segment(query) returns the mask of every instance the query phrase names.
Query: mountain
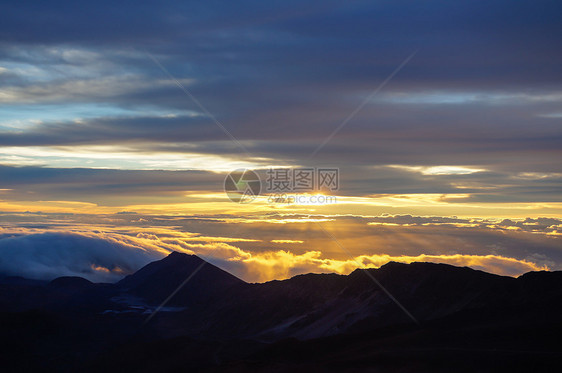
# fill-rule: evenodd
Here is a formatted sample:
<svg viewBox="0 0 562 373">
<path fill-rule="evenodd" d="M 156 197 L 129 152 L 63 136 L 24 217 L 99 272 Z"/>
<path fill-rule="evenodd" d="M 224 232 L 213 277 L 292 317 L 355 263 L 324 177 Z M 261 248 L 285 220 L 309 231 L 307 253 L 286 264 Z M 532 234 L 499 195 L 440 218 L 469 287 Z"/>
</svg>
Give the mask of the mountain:
<svg viewBox="0 0 562 373">
<path fill-rule="evenodd" d="M 92 282 L 83 278 L 74 276 L 66 276 L 64 277 L 60 277 L 55 279 L 51 281 L 48 285 L 49 286 L 56 289 L 63 289 L 69 291 L 73 291 L 77 292 L 90 287 L 94 284 Z"/>
<path fill-rule="evenodd" d="M 515 278 L 494 275 L 468 268 L 460 268 L 444 264 L 420 263 L 404 264 L 391 262 L 378 269 L 357 270 L 347 276 L 332 274 L 312 274 L 300 275 L 284 281 L 274 281 L 240 287 L 218 299 L 214 307 L 203 310 L 192 308 L 176 314 L 161 314 L 154 321 L 173 319 L 173 324 L 180 325 L 171 336 L 194 333 L 221 338 L 232 336 L 268 341 L 273 341 L 286 338 L 308 339 L 375 329 L 391 325 L 413 323 L 411 317 L 401 309 L 402 305 L 418 322 L 440 318 L 457 312 L 489 306 L 497 307 L 512 303 L 511 295 L 519 292 L 519 282 Z M 379 284 L 392 294 L 400 306 L 383 291 Z"/>
<path fill-rule="evenodd" d="M 471 269 L 431 263 L 389 263 L 377 269 L 358 269 L 348 275 L 328 274 L 305 274 L 281 281 L 249 284 L 194 255 L 173 253 L 163 259 L 149 264 L 115 284 L 95 284 L 77 277 L 58 278 L 48 283 L 15 279 L 0 281 L 0 356 L 8 370 L 115 371 L 122 367 L 138 371 L 204 370 L 209 371 L 265 371 L 310 370 L 339 371 L 345 368 L 354 371 L 516 371 L 521 368 L 537 370 L 562 357 L 558 336 L 562 331 L 562 272 L 531 272 L 516 278 L 495 275 Z"/>
<path fill-rule="evenodd" d="M 166 257 L 158 261 L 150 263 L 133 274 L 126 277 L 115 285 L 122 291 L 140 297 L 152 304 L 160 304 L 172 294 L 176 293 L 166 304 L 184 306 L 207 301 L 223 293 L 236 286 L 245 284 L 245 282 L 225 271 L 203 260 L 197 256 L 173 252 Z"/>
</svg>

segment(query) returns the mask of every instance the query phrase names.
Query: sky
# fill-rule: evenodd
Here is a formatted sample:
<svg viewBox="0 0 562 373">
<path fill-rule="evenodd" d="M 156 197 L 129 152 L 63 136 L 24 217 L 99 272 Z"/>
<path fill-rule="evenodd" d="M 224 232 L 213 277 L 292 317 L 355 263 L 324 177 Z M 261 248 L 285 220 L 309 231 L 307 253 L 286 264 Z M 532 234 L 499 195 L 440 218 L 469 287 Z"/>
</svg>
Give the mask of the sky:
<svg viewBox="0 0 562 373">
<path fill-rule="evenodd" d="M 0 7 L 0 273 L 45 279 L 75 274 L 97 281 L 114 281 L 173 250 L 196 254 L 252 283 L 283 278 L 306 272 L 348 273 L 358 267 L 377 267 L 389 261 L 431 261 L 463 265 L 513 277 L 532 270 L 562 270 L 562 26 L 559 20 L 562 6 L 558 1 L 238 1 L 138 1 L 131 2 L 3 1 Z M 303 203 L 273 202 L 265 188 L 268 170 L 338 169 L 338 188 L 311 191 Z M 224 190 L 226 175 L 238 169 L 254 169 L 262 182 L 262 193 L 250 203 L 231 202 Z M 319 196 L 330 197 L 329 203 L 316 203 Z"/>
</svg>

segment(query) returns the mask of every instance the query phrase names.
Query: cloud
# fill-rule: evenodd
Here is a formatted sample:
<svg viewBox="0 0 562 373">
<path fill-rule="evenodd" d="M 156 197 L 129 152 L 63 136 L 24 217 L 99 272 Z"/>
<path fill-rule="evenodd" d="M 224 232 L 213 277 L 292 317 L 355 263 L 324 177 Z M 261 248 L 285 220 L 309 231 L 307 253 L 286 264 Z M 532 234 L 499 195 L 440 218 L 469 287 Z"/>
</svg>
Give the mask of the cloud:
<svg viewBox="0 0 562 373">
<path fill-rule="evenodd" d="M 557 263 L 542 254 L 533 254 L 521 259 L 498 254 L 470 254 L 422 253 L 410 255 L 388 253 L 372 254 L 357 254 L 352 257 L 342 257 L 331 251 L 274 249 L 266 245 L 263 249 L 245 248 L 238 245 L 259 243 L 259 241 L 241 238 L 208 236 L 167 228 L 104 227 L 104 232 L 93 230 L 85 232 L 83 224 L 72 229 L 60 227 L 55 231 L 48 231 L 43 228 L 5 228 L 0 238 L 0 274 L 42 279 L 52 279 L 59 276 L 80 276 L 96 282 L 113 282 L 172 251 L 195 254 L 247 281 L 258 282 L 287 278 L 299 274 L 314 272 L 334 272 L 346 275 L 357 268 L 379 267 L 390 261 L 409 263 L 419 261 L 437 262 L 469 267 L 503 275 L 516 276 L 529 271 L 547 270 Z M 290 244 L 302 241 L 288 240 L 271 240 L 279 244 Z M 350 248 L 357 253 L 357 248 Z"/>
<path fill-rule="evenodd" d="M 414 6 L 402 0 L 389 2 L 285 1 L 202 2 L 163 0 L 155 4 L 145 1 L 78 3 L 37 1 L 4 3 L 0 15 L 0 102 L 4 103 L 0 131 L 1 208 L 6 211 L 108 212 L 133 209 L 142 213 L 132 219 L 104 216 L 27 215 L 18 239 L 34 247 L 53 217 L 87 247 L 146 248 L 153 254 L 174 249 L 200 253 L 249 278 L 286 276 L 306 270 L 335 270 L 352 266 L 314 224 L 321 221 L 359 257 L 366 253 L 377 266 L 384 254 L 396 260 L 434 254 L 433 259 L 478 265 L 508 274 L 507 266 L 527 266 L 501 258 L 514 258 L 560 269 L 562 181 L 560 115 L 561 93 L 560 2 L 541 0 L 526 3 L 501 0 L 487 1 L 485 10 L 474 1 L 427 1 Z M 265 167 L 270 164 L 340 167 L 342 179 L 337 204 L 310 209 L 254 204 L 242 207 L 225 202 L 222 188 L 225 170 L 240 167 Z M 410 54 L 420 51 L 312 160 L 309 154 Z M 78 257 L 79 265 L 61 264 L 61 273 L 80 271 L 109 279 L 142 263 L 118 261 L 113 272 L 89 257 Z M 146 55 L 148 49 L 252 154 L 244 155 L 197 105 Z M 512 220 L 489 221 L 447 217 L 458 216 L 501 216 Z M 112 234 L 84 233 L 79 224 L 92 228 L 113 229 Z M 146 211 L 194 215 L 171 217 L 141 215 Z M 229 238 L 227 226 L 243 226 Z M 293 217 L 268 211 L 302 214 Z M 1 216 L 17 224 L 18 217 Z"/>
<path fill-rule="evenodd" d="M 178 153 L 164 157 L 160 152 L 147 150 L 139 156 L 135 152 L 117 151 L 111 147 L 86 148 L 57 150 L 59 155 L 68 154 L 73 162 L 67 165 L 74 168 L 22 166 L 26 162 L 46 162 L 45 158 L 18 157 L 12 160 L 21 166 L 0 166 L 1 189 L 13 189 L 1 195 L 6 204 L 1 209 L 14 211 L 19 207 L 20 211 L 34 210 L 31 201 L 61 201 L 85 202 L 98 205 L 98 211 L 140 209 L 159 213 L 170 211 L 180 213 L 193 210 L 197 215 L 203 205 L 185 205 L 189 202 L 205 203 L 205 209 L 213 205 L 216 212 L 219 207 L 226 211 L 234 211 L 232 203 L 228 203 L 223 190 L 225 172 L 217 171 L 254 163 L 241 162 L 225 157 L 201 157 L 194 154 Z M 340 168 L 340 189 L 337 193 L 337 203 L 329 207 L 317 206 L 319 212 L 379 215 L 383 213 L 405 214 L 414 212 L 418 214 L 515 217 L 559 214 L 562 210 L 560 190 L 562 178 L 553 174 L 549 177 L 514 179 L 518 172 L 481 172 L 463 175 L 424 175 L 394 168 L 350 165 Z M 245 206 L 237 206 L 240 213 L 248 209 L 268 209 L 266 197 Z M 122 167 L 146 167 L 151 169 L 137 170 L 92 168 L 86 167 L 102 167 L 103 161 Z M 183 169 L 152 169 L 160 167 L 139 163 L 153 158 L 161 166 Z M 283 209 L 302 212 L 305 207 L 294 205 Z M 257 170 L 265 183 L 267 170 Z M 35 209 L 41 211 L 48 211 L 40 202 Z M 33 155 L 32 149 L 28 147 L 23 154 Z M 423 206 L 424 210 L 411 210 L 415 206 Z M 265 165 L 267 160 L 261 159 L 256 162 Z M 184 167 L 193 167 L 199 170 L 185 170 Z M 116 154 L 116 159 L 106 159 Z M 54 161 L 61 163 L 63 158 Z"/>
<path fill-rule="evenodd" d="M 79 276 L 95 282 L 114 282 L 126 275 L 132 273 L 150 262 L 160 258 L 164 255 L 165 250 L 158 250 L 154 247 L 149 249 L 130 241 L 119 241 L 112 237 L 91 233 L 58 233 L 49 233 L 14 235 L 5 234 L 0 237 L 0 271 L 2 275 L 26 277 L 36 279 L 49 280 L 62 276 Z"/>
<path fill-rule="evenodd" d="M 222 3 L 209 13 L 208 5 L 165 1 L 157 6 L 142 1 L 131 8 L 103 1 L 87 11 L 73 6 L 49 7 L 37 1 L 23 7 L 7 4 L 0 17 L 2 48 L 0 55 L 3 111 L 11 114 L 0 126 L 0 144 L 6 147 L 0 155 L 0 164 L 15 166 L 148 169 L 222 169 L 278 163 L 288 164 L 317 163 L 346 169 L 342 190 L 346 195 L 434 193 L 471 195 L 455 202 L 487 203 L 500 202 L 560 202 L 560 119 L 542 115 L 558 111 L 562 99 L 559 69 L 562 57 L 557 44 L 559 4 L 540 1 L 532 5 L 490 1 L 485 15 L 471 2 L 448 4 L 430 1 L 416 8 L 397 2 L 342 4 L 335 2 L 304 4 L 291 1 L 266 5 L 251 1 L 234 6 Z M 123 172 L 109 184 L 103 171 L 88 176 L 96 188 L 83 185 L 85 196 L 76 195 L 80 187 L 65 178 L 72 173 L 59 171 L 58 192 L 49 179 L 30 187 L 37 200 L 61 200 L 54 193 L 102 204 L 135 189 L 164 199 L 166 181 L 173 192 L 177 192 L 176 178 L 155 171 L 143 174 L 144 181 Z M 419 47 L 420 51 L 408 64 L 312 161 L 308 156 L 406 56 Z M 254 159 L 247 158 L 207 116 L 145 54 L 147 48 L 252 153 Z M 191 174 L 184 187 L 199 190 L 199 177 Z M 96 192 L 108 198 L 94 198 Z M 149 183 L 158 178 L 160 186 Z M 126 18 L 115 15 L 126 11 Z"/>
<path fill-rule="evenodd" d="M 426 262 L 443 263 L 458 266 L 466 266 L 479 270 L 507 276 L 517 276 L 530 271 L 548 270 L 547 265 L 538 265 L 534 262 L 495 255 L 433 255 L 421 254 L 416 256 L 373 255 L 363 255 L 345 260 L 326 259 L 320 251 L 310 251 L 299 255 L 286 251 L 280 251 L 254 254 L 249 258 L 242 260 L 244 264 L 248 266 L 247 271 L 262 281 L 266 280 L 287 278 L 299 274 L 313 272 L 334 272 L 342 274 L 348 274 L 357 268 L 377 268 L 391 261 L 406 263 L 419 262 Z"/>
<path fill-rule="evenodd" d="M 416 256 L 365 255 L 357 257 L 353 261 L 339 262 L 330 261 L 322 267 L 330 269 L 332 268 L 341 270 L 349 271 L 349 268 L 357 268 L 357 263 L 361 263 L 362 267 L 367 268 L 373 267 L 377 268 L 390 261 L 403 262 L 401 263 L 424 262 L 443 263 L 458 266 L 466 266 L 475 269 L 497 274 L 509 276 L 518 276 L 524 273 L 531 271 L 549 270 L 549 267 L 545 265 L 538 265 L 531 261 L 512 258 L 495 255 L 465 255 L 461 254 L 447 255 L 433 255 L 421 254 Z"/>
</svg>

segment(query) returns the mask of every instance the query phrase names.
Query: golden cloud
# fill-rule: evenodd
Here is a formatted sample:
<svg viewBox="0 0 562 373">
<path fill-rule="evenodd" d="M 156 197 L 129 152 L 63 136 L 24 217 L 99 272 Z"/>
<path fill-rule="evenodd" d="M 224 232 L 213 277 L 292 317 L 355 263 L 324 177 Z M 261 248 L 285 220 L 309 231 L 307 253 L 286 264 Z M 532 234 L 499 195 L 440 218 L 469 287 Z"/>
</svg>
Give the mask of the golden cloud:
<svg viewBox="0 0 562 373">
<path fill-rule="evenodd" d="M 406 263 L 419 262 L 435 262 L 468 267 L 502 275 L 515 276 L 531 271 L 548 270 L 547 265 L 540 265 L 532 261 L 496 255 L 477 255 L 457 254 L 447 255 L 421 254 L 413 256 L 380 254 L 354 256 L 346 260 L 325 257 L 321 251 L 313 250 L 299 254 L 286 250 L 272 250 L 264 252 L 251 252 L 235 246 L 232 242 L 245 240 L 226 237 L 222 243 L 218 237 L 199 236 L 195 233 L 176 231 L 172 229 L 154 228 L 150 234 L 145 227 L 139 230 L 136 235 L 124 234 L 118 231 L 124 227 L 116 228 L 100 227 L 86 231 L 84 225 L 73 228 L 65 227 L 65 232 L 69 232 L 87 237 L 100 239 L 133 248 L 152 257 L 162 257 L 173 251 L 195 254 L 215 263 L 247 281 L 256 282 L 288 278 L 298 274 L 313 272 L 333 272 L 346 275 L 357 268 L 377 268 L 391 261 Z M 23 234 L 41 233 L 41 229 L 27 229 L 15 226 L 13 233 Z M 285 240 L 271 240 L 276 243 L 294 243 L 303 241 Z M 114 273 L 120 271 L 112 268 L 106 269 Z M 10 229 L 4 228 L 2 233 L 8 233 Z M 96 271 L 104 271 L 104 268 L 95 268 Z"/>
</svg>

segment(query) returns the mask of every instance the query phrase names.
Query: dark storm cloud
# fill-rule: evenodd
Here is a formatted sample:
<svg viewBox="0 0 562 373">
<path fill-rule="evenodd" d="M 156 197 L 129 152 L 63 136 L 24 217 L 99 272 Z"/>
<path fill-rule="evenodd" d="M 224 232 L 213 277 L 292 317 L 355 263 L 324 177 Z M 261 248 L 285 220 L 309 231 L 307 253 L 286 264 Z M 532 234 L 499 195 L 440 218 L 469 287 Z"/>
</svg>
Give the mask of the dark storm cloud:
<svg viewBox="0 0 562 373">
<path fill-rule="evenodd" d="M 81 201 L 104 205 L 145 204 L 147 200 L 177 202 L 185 201 L 187 192 L 213 192 L 222 194 L 225 174 L 208 171 L 134 170 L 119 170 L 67 168 L 17 167 L 0 166 L 1 198 L 7 200 L 32 201 L 36 200 L 67 201 Z M 340 170 L 341 186 L 337 194 L 341 196 L 361 196 L 382 197 L 395 194 L 442 194 L 442 202 L 467 203 L 489 202 L 487 203 L 510 202 L 528 203 L 537 202 L 562 202 L 560 195 L 560 187 L 562 183 L 562 175 L 547 177 L 536 176 L 517 178 L 515 173 L 477 172 L 465 175 L 424 175 L 420 173 L 385 167 L 357 167 L 349 166 Z M 466 194 L 466 197 L 450 199 L 448 196 L 457 193 Z M 266 170 L 258 170 L 262 181 L 266 180 Z M 198 201 L 198 196 L 190 196 L 189 201 Z"/>
<path fill-rule="evenodd" d="M 100 144 L 110 144 L 128 142 L 133 143 L 141 141 L 158 142 L 188 142 L 192 141 L 224 139 L 224 134 L 218 133 L 209 123 L 209 118 L 183 116 L 176 118 L 148 117 L 134 118 L 98 118 L 87 120 L 79 125 L 72 122 L 51 123 L 39 126 L 24 133 L 5 133 L 0 135 L 0 144 L 4 146 L 30 146 L 53 145 Z"/>
<path fill-rule="evenodd" d="M 34 167 L 10 167 L 0 166 L 0 175 L 2 188 L 11 190 L 3 192 L 2 198 L 33 201 L 39 199 L 77 201 L 114 205 L 128 202 L 139 203 L 147 198 L 180 197 L 184 196 L 187 191 L 198 191 L 221 190 L 225 175 L 210 172 L 196 171 L 114 170 L 78 168 L 63 169 Z"/>
<path fill-rule="evenodd" d="M 320 161 L 368 164 L 440 164 L 445 155 L 449 164 L 487 164 L 500 163 L 507 168 L 514 154 L 525 155 L 525 159 L 516 161 L 519 168 L 529 164 L 528 171 L 543 167 L 547 169 L 557 168 L 558 162 L 553 162 L 553 156 L 559 153 L 562 136 L 559 129 L 559 119 L 537 116 L 541 113 L 555 111 L 558 103 L 547 104 L 519 103 L 514 102 L 506 104 L 462 104 L 442 105 L 392 104 L 379 103 L 365 109 L 314 159 Z M 70 122 L 43 123 L 29 128 L 25 131 L 0 133 L 0 145 L 17 146 L 142 143 L 149 149 L 155 149 L 191 152 L 195 148 L 198 152 L 216 154 L 232 154 L 239 151 L 234 144 L 228 144 L 228 138 L 207 116 L 181 116 L 174 117 L 150 116 L 117 118 L 111 117 L 84 119 L 80 123 Z M 268 108 L 258 108 L 245 116 L 227 118 L 226 125 L 238 139 L 252 141 L 246 145 L 253 154 L 271 158 L 305 161 L 322 139 L 330 133 L 344 115 L 341 103 L 324 101 L 325 109 L 317 112 L 312 108 L 298 107 L 288 108 L 284 114 Z M 178 147 L 178 143 L 188 145 Z"/>
<path fill-rule="evenodd" d="M 276 2 L 188 2 L 164 1 L 157 4 L 145 2 L 119 2 L 74 3 L 73 2 L 4 3 L 0 33 L 4 45 L 67 45 L 82 46 L 101 51 L 119 48 L 147 48 L 163 58 L 166 66 L 177 75 L 190 73 L 198 77 L 212 78 L 218 85 L 208 81 L 199 93 L 205 98 L 208 90 L 212 92 L 215 101 L 221 102 L 219 87 L 243 90 L 247 87 L 254 92 L 262 88 L 275 96 L 276 91 L 284 92 L 283 97 L 290 100 L 290 88 L 315 87 L 316 93 L 322 87 L 337 91 L 351 82 L 362 83 L 366 89 L 379 82 L 413 50 L 421 47 L 421 52 L 393 82 L 395 87 L 414 86 L 457 88 L 461 85 L 472 88 L 509 87 L 525 85 L 556 85 L 560 83 L 560 61 L 562 57 L 558 44 L 561 31 L 557 16 L 561 6 L 555 1 L 522 2 L 494 1 L 482 5 L 470 1 L 454 2 L 435 1 L 418 4 L 396 1 L 368 2 Z M 133 69 L 145 66 L 148 61 L 132 60 L 121 57 L 119 62 L 128 65 Z M 159 74 L 158 69 L 152 69 L 152 74 Z"/>
<path fill-rule="evenodd" d="M 117 145 L 158 152 L 214 154 L 241 157 L 240 150 L 146 55 L 147 49 L 207 107 L 254 155 L 285 163 L 342 166 L 347 181 L 342 190 L 351 195 L 398 193 L 459 193 L 456 183 L 473 196 L 456 202 L 559 201 L 560 177 L 552 174 L 560 172 L 560 105 L 562 98 L 560 3 L 556 1 L 512 2 L 435 1 L 419 3 L 397 1 L 311 2 L 282 1 L 204 2 L 50 2 L 30 2 L 3 2 L 0 9 L 0 65 L 1 103 L 9 109 L 27 113 L 24 104 L 45 105 L 41 110 L 62 115 L 60 119 L 0 132 L 0 146 Z M 180 193 L 181 188 L 215 190 L 214 177 L 158 171 L 56 170 L 3 168 L 2 188 L 14 188 L 21 199 L 25 196 L 16 189 L 25 179 L 38 195 L 78 198 L 81 190 L 91 199 L 107 194 Z M 420 51 L 361 112 L 313 159 L 307 157 L 413 50 Z M 424 175 L 418 172 L 378 167 L 390 165 L 472 165 L 487 171 L 466 175 Z M 100 111 L 77 122 L 65 110 L 74 105 L 96 103 L 129 111 L 121 116 Z M 522 178 L 520 173 L 546 173 Z M 158 113 L 145 113 L 148 106 Z"/>
<path fill-rule="evenodd" d="M 502 0 L 480 4 L 469 1 L 434 1 L 415 4 L 404 1 L 357 1 L 344 3 L 325 1 L 297 2 L 293 1 L 274 2 L 246 1 L 239 2 L 209 1 L 204 3 L 192 1 L 161 1 L 157 3 L 137 1 L 81 3 L 62 1 L 46 2 L 4 2 L 0 34 L 6 43 L 53 44 L 71 43 L 97 45 L 151 45 L 203 61 L 221 59 L 226 71 L 254 61 L 259 71 L 273 65 L 285 71 L 292 69 L 287 64 L 296 63 L 302 79 L 305 64 L 314 65 L 313 76 L 335 71 L 348 71 L 347 79 L 354 75 L 361 80 L 372 70 L 373 60 L 392 66 L 405 48 L 426 47 L 429 52 L 418 68 L 440 72 L 433 77 L 477 78 L 481 83 L 489 78 L 508 79 L 549 81 L 553 72 L 559 75 L 560 48 L 552 49 L 558 42 L 561 31 L 558 16 L 560 4 L 555 1 L 515 2 Z"/>
</svg>

